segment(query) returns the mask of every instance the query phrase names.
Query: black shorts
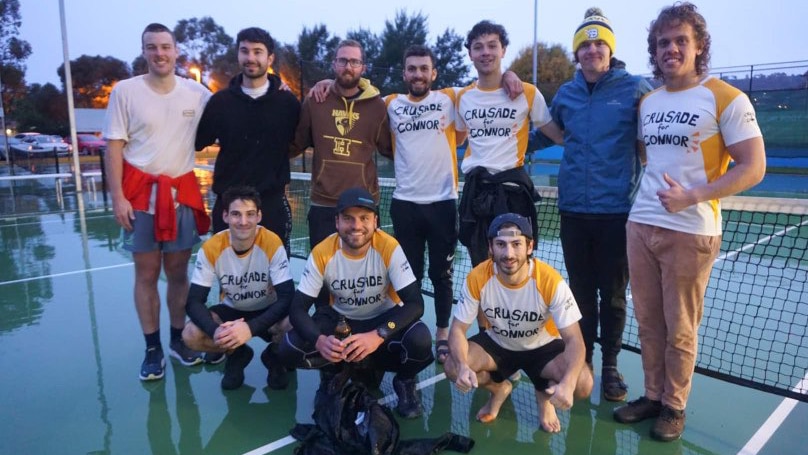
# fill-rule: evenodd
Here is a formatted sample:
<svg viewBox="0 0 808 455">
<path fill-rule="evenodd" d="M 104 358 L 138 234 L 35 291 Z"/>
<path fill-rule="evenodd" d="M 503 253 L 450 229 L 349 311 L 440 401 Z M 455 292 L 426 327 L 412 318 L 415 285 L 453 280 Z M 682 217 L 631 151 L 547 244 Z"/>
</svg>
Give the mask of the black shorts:
<svg viewBox="0 0 808 455">
<path fill-rule="evenodd" d="M 266 310 L 246 311 L 238 310 L 224 304 L 219 304 L 209 307 L 209 311 L 217 315 L 221 320 L 223 322 L 233 321 L 244 317 L 245 322 L 250 320 L 262 314 Z M 268 329 L 266 332 L 254 335 L 259 337 L 268 342 L 272 342 L 272 335 Z"/>
<path fill-rule="evenodd" d="M 485 352 L 491 356 L 497 366 L 497 370 L 490 373 L 492 380 L 498 383 L 505 380 L 519 370 L 523 370 L 533 383 L 536 390 L 544 390 L 548 385 L 548 378 L 542 378 L 541 373 L 547 364 L 564 351 L 564 342 L 560 339 L 556 339 L 545 345 L 532 350 L 522 351 L 514 351 L 501 347 L 484 331 L 473 336 L 468 340 L 480 346 Z"/>
</svg>

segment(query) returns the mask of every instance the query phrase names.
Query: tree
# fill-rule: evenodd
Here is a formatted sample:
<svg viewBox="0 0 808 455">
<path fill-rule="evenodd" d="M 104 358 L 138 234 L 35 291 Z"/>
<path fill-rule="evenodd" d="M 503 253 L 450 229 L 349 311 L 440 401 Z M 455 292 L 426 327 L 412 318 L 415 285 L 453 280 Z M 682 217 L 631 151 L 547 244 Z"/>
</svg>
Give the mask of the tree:
<svg viewBox="0 0 808 455">
<path fill-rule="evenodd" d="M 465 86 L 469 83 L 468 78 L 469 68 L 464 59 L 465 50 L 463 44 L 465 39 L 461 36 L 456 34 L 453 29 L 447 28 L 442 35 L 437 38 L 432 49 L 435 56 L 435 66 L 438 70 L 437 78 L 432 87 L 440 88 Z"/>
<path fill-rule="evenodd" d="M 2 86 L 3 105 L 8 113 L 14 114 L 15 101 L 26 96 L 25 77 L 25 60 L 31 55 L 32 49 L 30 44 L 26 41 L 18 38 L 21 24 L 21 17 L 19 12 L 20 2 L 16 0 L 1 0 L 0 5 L 0 79 Z"/>
<path fill-rule="evenodd" d="M 135 76 L 146 74 L 148 73 L 148 63 L 142 55 L 138 55 L 131 63 L 132 71 L 132 75 Z"/>
<path fill-rule="evenodd" d="M 207 87 L 214 92 L 227 88 L 231 79 L 240 73 L 237 52 L 235 46 L 230 46 L 225 53 L 216 57 L 213 61 L 208 74 Z"/>
<path fill-rule="evenodd" d="M 14 101 L 15 117 L 17 124 L 17 129 L 21 131 L 34 131 L 46 134 L 57 134 L 63 136 L 69 132 L 69 126 L 66 97 L 63 91 L 59 90 L 55 85 L 48 83 L 43 86 L 39 84 L 34 84 L 28 88 L 28 96 Z"/>
<path fill-rule="evenodd" d="M 220 26 L 210 17 L 206 16 L 200 19 L 194 18 L 180 20 L 174 29 L 178 49 L 180 54 L 177 60 L 178 73 L 187 77 L 190 75 L 188 71 L 191 66 L 197 66 L 203 75 L 207 76 L 213 67 L 216 60 L 227 53 L 228 49 L 234 46 L 234 39 L 225 32 L 224 28 Z"/>
<path fill-rule="evenodd" d="M 543 43 L 537 43 L 538 51 L 537 86 L 549 104 L 561 85 L 572 78 L 575 70 L 575 65 L 570 59 L 567 50 L 557 43 L 548 49 L 547 44 Z M 524 81 L 532 81 L 532 63 L 533 57 L 532 46 L 528 45 L 521 49 L 508 69 L 512 71 Z"/>
<path fill-rule="evenodd" d="M 365 56 L 364 60 L 367 66 L 367 73 L 366 77 L 373 80 L 374 69 L 377 65 L 381 49 L 381 42 L 379 38 L 368 29 L 360 28 L 360 29 L 348 32 L 346 38 L 358 41 L 363 47 Z"/>
<path fill-rule="evenodd" d="M 427 25 L 427 17 L 420 12 L 408 17 L 406 10 L 398 10 L 393 21 L 386 20 L 384 30 L 380 36 L 381 48 L 375 66 L 378 70 L 374 72 L 372 82 L 386 94 L 391 93 L 401 93 L 406 90 L 402 78 L 402 58 L 407 47 L 414 44 L 425 45 L 428 32 Z"/>
<path fill-rule="evenodd" d="M 324 24 L 320 24 L 310 29 L 305 27 L 298 38 L 297 51 L 302 72 L 302 82 L 304 93 L 315 83 L 323 79 L 333 77 L 330 71 L 330 65 L 335 56 L 336 47 L 340 41 L 339 36 L 332 36 Z"/>
<path fill-rule="evenodd" d="M 131 73 L 128 66 L 125 62 L 109 56 L 105 57 L 83 55 L 70 62 L 74 96 L 75 108 L 106 108 L 112 87 L 116 82 L 130 77 Z M 65 78 L 64 63 L 56 70 L 65 88 Z"/>
</svg>

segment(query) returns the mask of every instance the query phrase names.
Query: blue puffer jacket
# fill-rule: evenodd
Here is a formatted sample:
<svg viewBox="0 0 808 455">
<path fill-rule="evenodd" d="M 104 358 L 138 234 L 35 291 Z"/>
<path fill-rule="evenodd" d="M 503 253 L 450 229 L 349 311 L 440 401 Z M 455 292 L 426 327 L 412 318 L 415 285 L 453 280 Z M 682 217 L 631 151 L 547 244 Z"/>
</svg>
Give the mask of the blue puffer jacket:
<svg viewBox="0 0 808 455">
<path fill-rule="evenodd" d="M 586 214 L 620 214 L 629 213 L 642 168 L 636 151 L 637 131 L 637 110 L 640 98 L 652 88 L 644 78 L 630 75 L 619 60 L 612 59 L 610 69 L 595 85 L 591 93 L 580 69 L 576 72 L 572 80 L 562 85 L 552 101 L 551 112 L 554 120 L 564 131 L 564 151 L 560 165 L 558 180 L 559 195 L 558 206 L 561 211 Z"/>
</svg>

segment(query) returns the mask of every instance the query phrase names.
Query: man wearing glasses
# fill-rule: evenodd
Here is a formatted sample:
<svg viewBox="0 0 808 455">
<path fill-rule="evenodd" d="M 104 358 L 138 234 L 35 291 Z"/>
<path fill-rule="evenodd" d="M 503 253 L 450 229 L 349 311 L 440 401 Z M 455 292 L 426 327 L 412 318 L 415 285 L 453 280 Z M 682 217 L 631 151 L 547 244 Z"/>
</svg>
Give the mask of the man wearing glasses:
<svg viewBox="0 0 808 455">
<path fill-rule="evenodd" d="M 333 65 L 335 80 L 324 102 L 318 104 L 309 97 L 304 101 L 295 141 L 299 151 L 293 153 L 293 157 L 309 147 L 314 147 L 310 196 L 311 204 L 308 216 L 310 243 L 312 247 L 336 231 L 334 220 L 337 214 L 336 205 L 338 196 L 348 188 L 359 187 L 369 191 L 377 204 L 379 200 L 379 189 L 376 166 L 373 157 L 375 151 L 392 158 L 392 146 L 385 105 L 377 88 L 361 77 L 366 68 L 364 61 L 364 52 L 360 43 L 346 38 L 338 44 Z"/>
</svg>

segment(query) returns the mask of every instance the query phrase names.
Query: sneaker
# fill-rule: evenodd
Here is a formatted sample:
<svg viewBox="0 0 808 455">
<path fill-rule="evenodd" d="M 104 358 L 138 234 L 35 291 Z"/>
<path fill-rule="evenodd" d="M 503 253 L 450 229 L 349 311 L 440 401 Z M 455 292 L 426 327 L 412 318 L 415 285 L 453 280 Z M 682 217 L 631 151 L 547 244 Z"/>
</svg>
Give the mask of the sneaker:
<svg viewBox="0 0 808 455">
<path fill-rule="evenodd" d="M 643 396 L 624 405 L 615 409 L 612 415 L 616 421 L 622 423 L 633 423 L 659 416 L 662 409 L 662 405 L 660 401 L 651 400 Z"/>
<path fill-rule="evenodd" d="M 182 339 L 171 340 L 169 347 L 170 347 L 169 352 L 170 356 L 176 359 L 185 366 L 192 366 L 197 365 L 203 362 L 203 358 L 202 353 L 192 350 L 186 345 Z"/>
<path fill-rule="evenodd" d="M 415 418 L 423 414 L 423 409 L 416 388 L 416 378 L 406 379 L 400 379 L 397 375 L 393 380 L 393 387 L 398 399 L 396 410 L 401 417 L 408 418 Z"/>
<path fill-rule="evenodd" d="M 145 381 L 159 380 L 164 377 L 165 360 L 161 346 L 153 346 L 146 349 L 146 352 L 144 360 L 142 364 L 139 376 L 140 380 Z"/>
<path fill-rule="evenodd" d="M 673 441 L 680 438 L 684 430 L 685 418 L 685 412 L 682 410 L 675 410 L 663 404 L 660 414 L 657 418 L 651 430 L 651 436 L 657 440 L 667 442 Z"/>
<path fill-rule="evenodd" d="M 623 379 L 623 376 L 619 372 L 615 366 L 604 366 L 602 370 L 601 380 L 602 392 L 605 399 L 614 402 L 619 402 L 625 400 L 627 396 L 627 390 L 628 388 Z"/>
<path fill-rule="evenodd" d="M 225 360 L 226 356 L 224 352 L 204 352 L 202 355 L 204 363 L 214 365 L 218 364 Z"/>
<path fill-rule="evenodd" d="M 267 384 L 270 389 L 277 390 L 282 390 L 287 388 L 289 381 L 287 373 L 288 371 L 278 358 L 276 353 L 271 349 L 272 345 L 268 345 L 261 354 L 261 361 L 268 370 L 267 379 Z"/>
<path fill-rule="evenodd" d="M 226 360 L 223 377 L 221 381 L 221 388 L 227 390 L 231 390 L 239 388 L 243 383 L 245 378 L 244 374 L 244 370 L 253 358 L 253 350 L 246 344 L 238 348 L 228 355 Z"/>
</svg>

